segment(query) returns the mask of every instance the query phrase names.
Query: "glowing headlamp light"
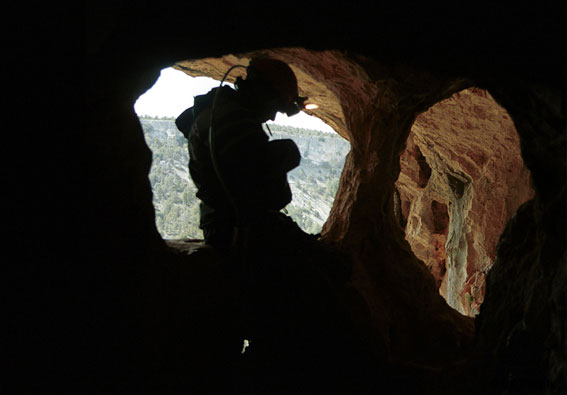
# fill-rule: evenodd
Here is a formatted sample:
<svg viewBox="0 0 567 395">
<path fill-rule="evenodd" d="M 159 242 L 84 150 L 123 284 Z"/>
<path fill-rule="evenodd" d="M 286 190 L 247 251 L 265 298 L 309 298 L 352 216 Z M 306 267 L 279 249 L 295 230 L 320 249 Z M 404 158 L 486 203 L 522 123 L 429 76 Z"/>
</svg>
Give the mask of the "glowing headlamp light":
<svg viewBox="0 0 567 395">
<path fill-rule="evenodd" d="M 307 99 L 307 97 L 301 97 L 299 96 L 293 101 L 285 108 L 283 112 L 285 112 L 287 116 L 292 116 L 298 113 L 305 108 L 305 102 Z"/>
</svg>

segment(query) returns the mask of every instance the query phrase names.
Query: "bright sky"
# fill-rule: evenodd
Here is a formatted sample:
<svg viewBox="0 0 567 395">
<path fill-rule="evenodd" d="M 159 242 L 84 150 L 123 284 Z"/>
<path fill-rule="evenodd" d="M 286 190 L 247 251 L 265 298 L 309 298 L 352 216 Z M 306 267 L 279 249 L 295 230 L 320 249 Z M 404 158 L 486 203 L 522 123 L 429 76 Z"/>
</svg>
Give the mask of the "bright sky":
<svg viewBox="0 0 567 395">
<path fill-rule="evenodd" d="M 211 89 L 218 86 L 220 82 L 206 77 L 191 77 L 180 71 L 170 68 L 162 70 L 159 78 L 152 88 L 139 97 L 135 104 L 135 111 L 138 116 L 144 115 L 153 116 L 163 116 L 176 117 L 187 108 L 193 105 L 194 97 L 206 93 Z M 278 113 L 274 123 L 330 132 L 334 132 L 332 128 L 317 118 L 308 115 L 302 112 L 289 118 L 284 114 Z"/>
</svg>

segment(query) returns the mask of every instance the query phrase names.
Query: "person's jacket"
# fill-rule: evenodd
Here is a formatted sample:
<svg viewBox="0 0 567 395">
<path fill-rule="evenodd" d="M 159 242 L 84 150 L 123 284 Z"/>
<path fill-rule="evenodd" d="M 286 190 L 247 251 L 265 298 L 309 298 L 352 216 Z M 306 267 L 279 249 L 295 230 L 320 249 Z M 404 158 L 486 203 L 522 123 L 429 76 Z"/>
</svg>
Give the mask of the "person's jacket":
<svg viewBox="0 0 567 395">
<path fill-rule="evenodd" d="M 177 128 L 189 139 L 189 171 L 198 191 L 196 195 L 201 201 L 201 228 L 209 224 L 229 222 L 233 225 L 238 220 L 240 225 L 252 222 L 259 216 L 266 212 L 280 210 L 291 201 L 291 192 L 287 179 L 287 172 L 299 165 L 300 155 L 295 143 L 290 140 L 269 140 L 260 123 L 246 107 L 241 104 L 237 92 L 227 86 L 220 88 L 215 88 L 205 95 L 197 96 L 193 107 L 189 108 L 176 119 Z M 213 145 L 219 172 L 226 187 L 222 185 L 212 163 L 209 142 L 209 132 L 211 120 L 211 109 L 217 89 L 221 89 L 214 109 L 213 134 Z"/>
</svg>

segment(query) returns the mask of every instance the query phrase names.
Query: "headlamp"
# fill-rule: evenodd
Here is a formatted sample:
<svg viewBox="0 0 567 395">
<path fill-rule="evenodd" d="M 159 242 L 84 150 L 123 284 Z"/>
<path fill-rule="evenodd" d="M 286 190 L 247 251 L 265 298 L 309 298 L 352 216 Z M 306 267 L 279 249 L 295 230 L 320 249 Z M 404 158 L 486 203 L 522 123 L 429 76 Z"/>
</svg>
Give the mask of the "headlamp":
<svg viewBox="0 0 567 395">
<path fill-rule="evenodd" d="M 291 116 L 295 115 L 305 108 L 305 102 L 307 99 L 307 97 L 303 97 L 299 96 L 289 104 L 283 109 L 283 111 L 287 116 Z"/>
</svg>

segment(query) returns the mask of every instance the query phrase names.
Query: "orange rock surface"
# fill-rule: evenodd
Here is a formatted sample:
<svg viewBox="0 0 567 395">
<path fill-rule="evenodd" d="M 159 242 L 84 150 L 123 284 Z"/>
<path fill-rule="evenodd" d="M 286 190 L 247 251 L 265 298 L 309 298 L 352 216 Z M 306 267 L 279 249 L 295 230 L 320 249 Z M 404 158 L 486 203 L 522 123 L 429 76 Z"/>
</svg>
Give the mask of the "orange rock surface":
<svg viewBox="0 0 567 395">
<path fill-rule="evenodd" d="M 400 158 L 401 173 L 396 183 L 405 235 L 417 257 L 427 265 L 439 285 L 441 294 L 453 308 L 469 316 L 477 315 L 484 296 L 486 275 L 494 263 L 496 243 L 507 221 L 521 204 L 533 197 L 529 173 L 522 161 L 518 136 L 511 119 L 486 91 L 475 89 L 466 89 L 435 105 L 417 117 L 407 141 L 407 146 Z"/>
<path fill-rule="evenodd" d="M 336 246 L 351 257 L 354 266 L 350 285 L 363 300 L 368 313 L 368 324 L 372 329 L 365 335 L 377 354 L 415 359 L 423 358 L 429 348 L 444 349 L 447 356 L 471 341 L 474 330 L 472 321 L 450 308 L 439 294 L 434 278 L 423 264 L 412 252 L 394 215 L 395 182 L 400 172 L 399 155 L 403 150 L 415 117 L 438 102 L 467 87 L 471 83 L 462 79 L 445 80 L 428 73 L 401 66 L 393 67 L 359 55 L 338 51 L 313 51 L 300 48 L 282 48 L 260 52 L 286 61 L 297 75 L 300 93 L 319 106 L 313 113 L 331 126 L 351 143 L 351 151 L 347 156 L 334 204 L 322 231 L 322 242 Z M 191 75 L 207 75 L 220 80 L 229 67 L 236 64 L 247 65 L 249 59 L 259 53 L 249 53 L 213 58 L 177 62 L 176 67 Z M 231 74 L 230 81 L 243 72 L 239 69 Z"/>
</svg>

